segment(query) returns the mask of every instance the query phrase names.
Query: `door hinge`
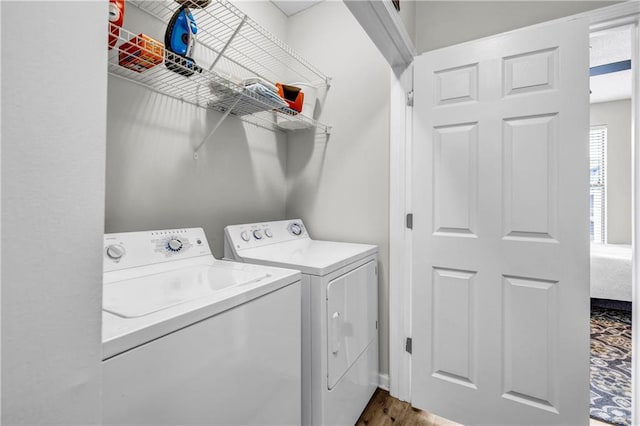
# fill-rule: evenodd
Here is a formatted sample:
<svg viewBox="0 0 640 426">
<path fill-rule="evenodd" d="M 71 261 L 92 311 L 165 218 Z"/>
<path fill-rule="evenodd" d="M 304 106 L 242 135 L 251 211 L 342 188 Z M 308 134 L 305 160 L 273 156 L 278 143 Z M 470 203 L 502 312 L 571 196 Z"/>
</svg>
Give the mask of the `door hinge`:
<svg viewBox="0 0 640 426">
<path fill-rule="evenodd" d="M 410 213 L 406 215 L 406 228 L 411 229 L 413 229 L 413 215 L 414 214 Z"/>
<path fill-rule="evenodd" d="M 377 331 L 378 329 L 378 321 L 376 319 L 375 325 Z"/>
<path fill-rule="evenodd" d="M 414 103 L 414 91 L 412 90 L 407 93 L 407 106 L 412 107 L 413 107 Z"/>
<path fill-rule="evenodd" d="M 412 354 L 412 338 L 407 336 L 405 346 L 405 351 L 409 353 L 410 354 Z"/>
</svg>

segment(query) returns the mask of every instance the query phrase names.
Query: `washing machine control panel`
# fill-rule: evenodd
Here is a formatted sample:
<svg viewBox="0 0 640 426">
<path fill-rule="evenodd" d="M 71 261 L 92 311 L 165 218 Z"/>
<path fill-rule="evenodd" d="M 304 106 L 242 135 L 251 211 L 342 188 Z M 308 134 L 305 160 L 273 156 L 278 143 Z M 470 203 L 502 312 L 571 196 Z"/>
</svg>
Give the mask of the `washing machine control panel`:
<svg viewBox="0 0 640 426">
<path fill-rule="evenodd" d="M 204 230 L 200 228 L 188 228 L 184 229 L 162 230 L 151 231 L 104 234 L 103 269 L 106 272 L 160 263 L 175 260 L 179 260 L 211 254 Z"/>
<path fill-rule="evenodd" d="M 226 244 L 231 244 L 237 250 L 252 248 L 304 238 L 309 238 L 308 234 L 304 225 L 300 219 L 290 220 L 227 226 L 225 229 L 225 236 Z"/>
</svg>

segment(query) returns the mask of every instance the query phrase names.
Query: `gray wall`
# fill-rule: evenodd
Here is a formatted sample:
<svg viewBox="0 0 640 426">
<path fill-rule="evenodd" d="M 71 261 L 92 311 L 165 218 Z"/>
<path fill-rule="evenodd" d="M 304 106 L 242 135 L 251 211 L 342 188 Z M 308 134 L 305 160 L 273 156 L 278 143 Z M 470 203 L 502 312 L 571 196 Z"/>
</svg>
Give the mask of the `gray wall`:
<svg viewBox="0 0 640 426">
<path fill-rule="evenodd" d="M 102 251 L 104 204 L 106 89 L 107 2 L 43 2 L 3 1 L 0 5 L 2 12 L 2 128 L 1 190 L 2 300 L 2 425 L 84 425 L 101 423 L 101 341 Z"/>
<path fill-rule="evenodd" d="M 381 371 L 388 372 L 388 289 L 388 135 L 390 74 L 385 62 L 342 2 L 325 2 L 287 19 L 269 2 L 237 2 L 252 18 L 286 41 L 304 57 L 334 79 L 319 119 L 335 127 L 329 141 L 310 132 L 289 135 L 269 131 L 229 118 L 208 142 L 196 162 L 193 158 L 193 149 L 221 115 L 161 96 L 114 77 L 109 77 L 106 207 L 106 233 L 158 228 L 203 226 L 215 256 L 223 257 L 223 227 L 230 224 L 298 217 L 303 218 L 314 238 L 378 244 L 380 250 Z M 147 19 L 145 29 L 151 28 L 149 35 L 161 38 L 164 28 Z M 339 31 L 327 31 L 327 22 Z"/>
<path fill-rule="evenodd" d="M 327 1 L 289 18 L 289 43 L 307 59 L 333 78 L 319 118 L 334 127 L 328 142 L 323 136 L 310 133 L 289 136 L 287 171 L 288 192 L 286 213 L 289 218 L 301 217 L 309 228 L 311 235 L 320 239 L 378 244 L 379 253 L 380 367 L 382 373 L 388 373 L 388 326 L 389 202 L 389 107 L 390 73 L 388 65 L 343 2 Z"/>
<path fill-rule="evenodd" d="M 399 15 L 410 38 L 415 46 L 416 34 L 416 4 L 420 1 L 412 0 L 402 0 L 400 3 L 400 8 Z"/>
<path fill-rule="evenodd" d="M 193 158 L 194 149 L 209 132 L 221 114 L 196 107 L 151 92 L 128 82 L 109 76 L 106 212 L 105 233 L 189 227 L 203 227 L 215 256 L 219 258 L 223 256 L 223 230 L 225 225 L 280 219 L 285 215 L 285 197 L 286 139 L 282 133 L 271 132 L 232 118 L 227 119 L 200 151 L 198 161 Z"/>
<path fill-rule="evenodd" d="M 607 131 L 606 205 L 607 225 L 607 242 L 613 244 L 631 244 L 632 228 L 631 230 L 632 194 L 631 152 L 632 128 L 631 99 L 617 101 L 591 104 L 591 125 L 607 125 Z"/>
<path fill-rule="evenodd" d="M 578 13 L 614 4 L 614 1 L 416 1 L 416 48 L 419 53 L 476 39 Z"/>
<path fill-rule="evenodd" d="M 109 76 L 107 144 L 106 202 L 105 233 L 142 230 L 192 227 L 203 227 L 214 255 L 220 259 L 223 255 L 223 230 L 225 225 L 282 219 L 285 215 L 286 195 L 286 134 L 269 131 L 231 117 L 226 120 L 200 151 L 198 161 L 193 158 L 194 149 L 209 133 L 222 114 L 196 107 L 150 91 L 116 77 Z M 272 32 L 281 37 L 286 37 L 286 18 L 275 6 L 266 2 L 241 2 L 237 5 L 255 17 Z M 166 27 L 130 6 L 125 17 L 125 28 L 143 28 L 146 34 L 161 40 Z"/>
</svg>

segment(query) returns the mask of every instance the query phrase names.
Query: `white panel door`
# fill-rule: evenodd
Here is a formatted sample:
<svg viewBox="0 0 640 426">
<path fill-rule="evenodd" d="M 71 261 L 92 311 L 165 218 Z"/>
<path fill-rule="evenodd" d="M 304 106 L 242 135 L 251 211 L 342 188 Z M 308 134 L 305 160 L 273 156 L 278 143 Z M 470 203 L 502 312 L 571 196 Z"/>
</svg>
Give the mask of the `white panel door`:
<svg viewBox="0 0 640 426">
<path fill-rule="evenodd" d="M 588 424 L 589 381 L 588 132 L 588 27 L 585 21 L 575 20 L 516 31 L 423 54 L 415 60 L 415 78 L 413 180 L 414 224 L 413 236 L 412 305 L 413 348 L 412 369 L 412 404 L 465 425 L 529 425 Z"/>
</svg>

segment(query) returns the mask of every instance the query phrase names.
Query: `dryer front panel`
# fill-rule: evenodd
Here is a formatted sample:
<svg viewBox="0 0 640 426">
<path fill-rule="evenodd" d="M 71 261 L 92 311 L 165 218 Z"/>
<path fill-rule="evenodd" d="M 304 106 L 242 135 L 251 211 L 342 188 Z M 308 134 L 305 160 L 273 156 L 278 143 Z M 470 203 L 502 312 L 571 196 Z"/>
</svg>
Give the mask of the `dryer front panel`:
<svg viewBox="0 0 640 426">
<path fill-rule="evenodd" d="M 339 381 L 377 335 L 377 318 L 378 312 L 376 262 L 371 261 L 330 281 L 327 288 L 327 332 L 328 388 L 332 389 Z"/>
</svg>

